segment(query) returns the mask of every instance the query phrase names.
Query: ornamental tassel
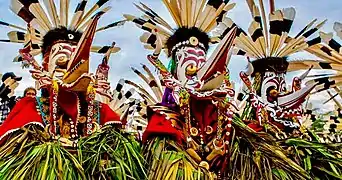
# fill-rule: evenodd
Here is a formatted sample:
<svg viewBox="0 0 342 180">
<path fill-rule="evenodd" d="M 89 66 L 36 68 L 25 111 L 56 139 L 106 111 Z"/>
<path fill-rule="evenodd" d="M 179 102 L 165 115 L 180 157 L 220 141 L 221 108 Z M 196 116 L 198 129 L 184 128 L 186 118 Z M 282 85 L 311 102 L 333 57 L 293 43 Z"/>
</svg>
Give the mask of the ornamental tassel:
<svg viewBox="0 0 342 180">
<path fill-rule="evenodd" d="M 87 100 L 88 104 L 87 113 L 87 129 L 86 134 L 87 136 L 91 135 L 93 130 L 94 116 L 94 102 L 96 93 L 96 89 L 93 87 L 93 83 L 90 83 L 87 89 Z"/>
<path fill-rule="evenodd" d="M 54 135 L 58 134 L 57 133 L 57 101 L 58 93 L 59 89 L 58 84 L 56 80 L 52 80 L 52 86 L 50 94 L 51 94 L 50 99 L 50 133 Z"/>
<path fill-rule="evenodd" d="M 190 109 L 190 106 L 189 101 L 190 95 L 187 91 L 183 90 L 182 89 L 179 95 L 179 100 L 180 104 L 179 105 L 180 109 L 180 113 L 184 116 L 185 122 L 185 126 L 186 132 L 184 132 L 186 137 L 188 146 L 191 146 L 189 145 L 192 140 L 190 135 L 189 134 L 191 127 Z"/>
</svg>

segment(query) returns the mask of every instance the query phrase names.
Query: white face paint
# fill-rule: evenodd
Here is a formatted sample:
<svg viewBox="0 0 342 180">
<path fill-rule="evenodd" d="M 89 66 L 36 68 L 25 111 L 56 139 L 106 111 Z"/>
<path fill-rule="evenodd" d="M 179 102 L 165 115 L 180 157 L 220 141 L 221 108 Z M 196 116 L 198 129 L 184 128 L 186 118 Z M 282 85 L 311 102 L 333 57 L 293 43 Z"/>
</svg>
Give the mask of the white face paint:
<svg viewBox="0 0 342 180">
<path fill-rule="evenodd" d="M 76 45 L 72 45 L 69 43 L 55 43 L 51 48 L 49 56 L 48 70 L 50 74 L 54 74 L 54 77 L 61 79 L 66 72 L 67 69 L 67 65 L 70 60 L 72 54 L 75 50 L 76 49 Z"/>
<path fill-rule="evenodd" d="M 277 74 L 273 72 L 266 72 L 263 79 L 264 79 L 261 86 L 261 96 L 264 102 L 268 102 L 268 101 L 267 97 L 270 89 L 275 89 L 280 94 L 281 94 L 287 91 L 286 90 L 285 76 L 283 73 L 279 74 Z"/>
<path fill-rule="evenodd" d="M 175 55 L 177 63 L 176 72 L 176 78 L 185 86 L 193 88 L 200 88 L 202 84 L 199 79 L 197 75 L 197 72 L 202 68 L 206 61 L 206 52 L 202 49 L 198 47 L 183 47 L 178 49 Z"/>
</svg>

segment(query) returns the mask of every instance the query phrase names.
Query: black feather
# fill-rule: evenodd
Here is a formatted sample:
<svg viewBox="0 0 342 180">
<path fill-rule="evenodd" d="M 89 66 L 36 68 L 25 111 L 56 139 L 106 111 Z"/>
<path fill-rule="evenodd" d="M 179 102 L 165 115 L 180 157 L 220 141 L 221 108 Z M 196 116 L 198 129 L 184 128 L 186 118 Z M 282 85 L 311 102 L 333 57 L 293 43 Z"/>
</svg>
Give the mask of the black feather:
<svg viewBox="0 0 342 180">
<path fill-rule="evenodd" d="M 221 5 L 221 4 L 225 2 L 221 0 L 209 0 L 207 4 L 215 8 L 216 9 L 218 9 Z"/>
<path fill-rule="evenodd" d="M 80 39 L 81 39 L 82 33 L 77 31 L 73 31 L 68 29 L 65 27 L 60 27 L 49 31 L 43 38 L 43 43 L 42 50 L 43 56 L 44 56 L 48 49 L 57 41 L 64 41 L 77 44 Z M 69 34 L 73 34 L 73 38 L 71 39 L 69 38 Z"/>
<path fill-rule="evenodd" d="M 289 63 L 287 60 L 287 57 L 268 57 L 266 58 L 258 59 L 252 62 L 252 63 L 254 70 L 253 74 L 251 75 L 254 76 L 255 74 L 256 73 L 264 73 L 268 71 L 279 73 L 286 73 Z"/>
<path fill-rule="evenodd" d="M 186 41 L 190 39 L 190 37 L 196 37 L 200 43 L 202 43 L 204 46 L 206 51 L 208 50 L 209 46 L 210 39 L 207 33 L 206 33 L 195 27 L 189 28 L 183 27 L 178 28 L 173 35 L 169 37 L 166 43 L 167 49 L 168 47 L 169 52 L 168 56 L 174 58 L 175 52 L 172 55 L 171 52 L 172 48 L 177 44 L 180 42 L 182 42 Z"/>
</svg>

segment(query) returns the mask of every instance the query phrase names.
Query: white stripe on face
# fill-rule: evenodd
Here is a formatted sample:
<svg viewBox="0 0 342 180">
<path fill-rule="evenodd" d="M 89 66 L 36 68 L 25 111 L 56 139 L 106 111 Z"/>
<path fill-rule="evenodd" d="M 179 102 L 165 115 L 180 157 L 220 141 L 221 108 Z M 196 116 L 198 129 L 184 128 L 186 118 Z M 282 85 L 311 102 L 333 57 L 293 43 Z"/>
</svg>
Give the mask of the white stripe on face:
<svg viewBox="0 0 342 180">
<path fill-rule="evenodd" d="M 261 87 L 261 96 L 262 98 L 266 103 L 267 99 L 267 90 L 272 87 L 280 93 L 282 93 L 286 91 L 286 84 L 284 78 L 284 74 L 278 74 L 274 72 L 266 72 L 263 78 L 264 78 Z"/>
<path fill-rule="evenodd" d="M 69 43 L 55 43 L 51 48 L 50 54 L 49 57 L 48 70 L 52 75 L 54 72 L 56 77 L 60 77 L 63 76 L 66 70 L 66 66 L 76 48 L 76 45 L 72 45 Z"/>
<path fill-rule="evenodd" d="M 176 53 L 176 59 L 177 63 L 176 76 L 177 78 L 182 84 L 196 88 L 198 88 L 201 86 L 201 82 L 198 78 L 196 73 L 202 68 L 206 61 L 206 52 L 202 49 L 198 47 L 183 47 L 179 49 L 178 49 Z M 193 72 L 189 73 L 189 69 L 193 69 Z"/>
</svg>

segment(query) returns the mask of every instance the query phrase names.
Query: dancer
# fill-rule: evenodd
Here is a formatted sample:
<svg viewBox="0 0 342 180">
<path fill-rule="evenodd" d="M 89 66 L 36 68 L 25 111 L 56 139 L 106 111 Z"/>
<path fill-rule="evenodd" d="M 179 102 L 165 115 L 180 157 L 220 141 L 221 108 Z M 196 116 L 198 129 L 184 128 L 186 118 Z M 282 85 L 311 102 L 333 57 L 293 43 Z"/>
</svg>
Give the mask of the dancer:
<svg viewBox="0 0 342 180">
<path fill-rule="evenodd" d="M 162 97 L 158 95 L 155 97 L 159 103 L 147 107 L 148 124 L 142 138 L 146 148 L 145 154 L 149 166 L 148 179 L 178 179 L 197 178 L 210 179 L 227 177 L 224 173 L 228 167 L 229 157 L 228 153 L 232 116 L 234 109 L 232 102 L 234 92 L 228 78 L 227 65 L 230 59 L 229 51 L 234 39 L 235 30 L 230 31 L 225 37 L 219 38 L 209 37 L 209 34 L 235 4 L 227 3 L 223 1 L 194 1 L 163 1 L 177 25 L 177 28 L 173 28 L 155 12 L 143 3 L 136 5 L 144 14 L 144 18 L 138 18 L 131 15 L 123 15 L 129 20 L 134 22 L 139 27 L 147 31 L 140 38 L 147 48 L 155 50 L 154 54 L 148 56 L 148 60 L 158 69 L 166 88 Z M 171 59 L 168 70 L 159 60 L 158 56 L 162 48 Z M 160 84 L 149 74 L 149 84 L 155 94 L 160 94 Z M 206 56 L 211 43 L 218 43 L 218 46 L 210 57 Z M 147 93 L 143 93 L 145 97 L 152 97 Z M 151 103 L 153 98 L 146 98 Z"/>
<path fill-rule="evenodd" d="M 90 52 L 106 52 L 107 48 L 111 54 L 112 46 L 91 47 L 95 33 L 122 24 L 116 22 L 104 27 L 96 28 L 99 18 L 111 8 L 109 7 L 100 8 L 108 1 L 100 0 L 85 12 L 86 1 L 81 1 L 72 16 L 69 15 L 69 1 L 61 0 L 58 14 L 55 1 L 47 1 L 43 4 L 36 2 L 12 1 L 11 10 L 20 16 L 28 25 L 27 31 L 23 28 L 7 23 L 3 23 L 19 30 L 9 34 L 10 42 L 24 43 L 24 48 L 19 51 L 20 55 L 16 60 L 24 63 L 23 67 L 29 67 L 33 68 L 30 72 L 35 80 L 38 87 L 42 92 L 42 96 L 34 98 L 25 97 L 18 102 L 0 128 L 0 139 L 1 143 L 0 156 L 0 179 L 14 179 L 18 177 L 26 179 L 38 179 L 42 178 L 61 179 L 100 179 L 133 177 L 139 179 L 144 178 L 143 158 L 140 154 L 139 146 L 134 137 L 122 131 L 122 122 L 119 114 L 113 111 L 108 104 L 102 103 L 95 100 L 96 92 L 96 77 L 89 72 Z M 42 67 L 33 58 L 41 53 L 43 57 Z"/>
<path fill-rule="evenodd" d="M 331 144 L 320 144 L 320 140 L 316 134 L 305 128 L 302 124 L 304 114 L 303 103 L 312 90 L 321 86 L 326 87 L 330 84 L 326 80 L 315 81 L 302 87 L 303 81 L 307 78 L 311 69 L 316 68 L 314 63 L 303 61 L 290 61 L 287 57 L 297 52 L 308 51 L 319 46 L 323 38 L 319 37 L 309 38 L 323 26 L 326 20 L 316 23 L 317 20 L 313 20 L 294 36 L 289 35 L 295 18 L 296 12 L 294 8 L 277 9 L 274 0 L 270 1 L 269 16 L 266 15 L 266 9 L 262 0 L 258 4 L 253 0 L 247 2 L 253 19 L 246 33 L 229 18 L 224 19 L 216 32 L 217 35 L 223 36 L 233 28 L 237 28 L 234 54 L 246 56 L 249 62 L 247 71 L 239 73 L 241 78 L 247 90 L 244 111 L 236 119 L 235 124 L 236 134 L 241 134 L 236 139 L 235 147 L 230 150 L 237 153 L 231 156 L 232 168 L 230 172 L 233 178 L 249 178 L 264 179 L 272 178 L 313 179 L 318 178 L 322 179 L 341 178 L 340 174 L 334 169 L 341 169 L 340 144 L 335 147 Z M 288 88 L 285 83 L 286 72 L 291 72 L 297 70 L 306 70 L 303 74 L 292 79 L 292 87 Z M 249 126 L 241 125 L 241 122 L 245 123 Z M 241 161 L 241 165 L 236 164 Z"/>
</svg>

